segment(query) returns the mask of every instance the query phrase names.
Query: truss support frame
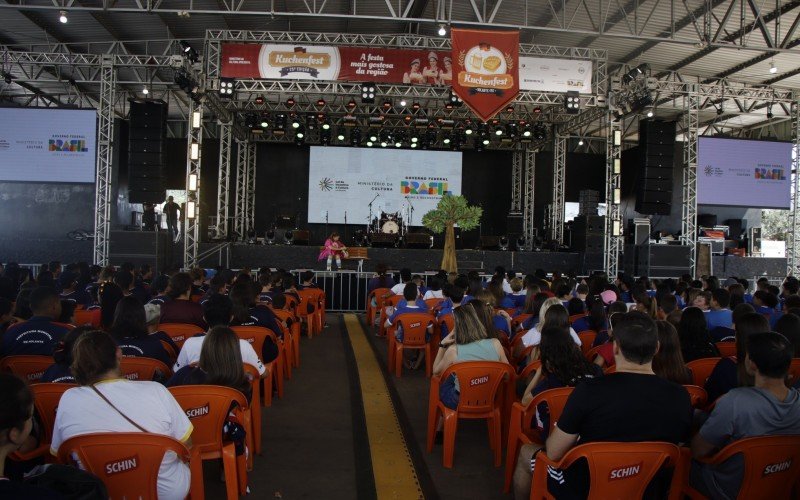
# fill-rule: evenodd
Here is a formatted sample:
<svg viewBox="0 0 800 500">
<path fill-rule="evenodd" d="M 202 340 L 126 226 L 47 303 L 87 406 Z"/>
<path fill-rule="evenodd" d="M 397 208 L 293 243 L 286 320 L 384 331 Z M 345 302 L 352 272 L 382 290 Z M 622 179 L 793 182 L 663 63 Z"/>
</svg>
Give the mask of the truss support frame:
<svg viewBox="0 0 800 500">
<path fill-rule="evenodd" d="M 792 202 L 791 206 L 792 212 L 791 217 L 792 227 L 787 239 L 787 247 L 786 251 L 787 261 L 787 275 L 796 276 L 800 276 L 800 245 L 798 245 L 798 235 L 800 231 L 800 215 L 797 214 L 800 209 L 800 95 L 797 100 L 792 106 L 792 131 L 794 147 L 794 153 L 792 173 L 793 177 Z"/>
<path fill-rule="evenodd" d="M 247 190 L 247 175 L 249 147 L 249 141 L 237 141 L 236 183 L 235 188 L 235 202 L 234 229 L 238 238 L 244 238 L 246 235 L 246 224 L 247 200 L 246 196 Z"/>
<path fill-rule="evenodd" d="M 512 156 L 512 197 L 510 211 L 512 213 L 522 213 L 523 184 L 525 183 L 524 170 L 526 151 L 522 149 L 515 149 Z"/>
<path fill-rule="evenodd" d="M 535 199 L 535 178 L 536 150 L 527 148 L 524 151 L 524 159 L 523 163 L 524 171 L 524 175 L 522 175 L 522 182 L 524 186 L 523 230 L 527 245 L 532 248 L 535 242 L 536 228 L 534 214 L 535 207 L 534 203 Z"/>
<path fill-rule="evenodd" d="M 112 57 L 103 57 L 100 70 L 101 88 L 98 112 L 98 151 L 96 161 L 96 173 L 95 198 L 93 260 L 95 264 L 106 266 L 109 262 L 109 249 L 111 201 L 111 164 L 113 156 L 115 87 L 116 73 Z"/>
<path fill-rule="evenodd" d="M 565 178 L 567 145 L 568 135 L 557 134 L 554 139 L 553 164 L 552 208 L 549 222 L 551 240 L 556 240 L 559 244 L 563 243 L 564 231 L 565 189 Z"/>
<path fill-rule="evenodd" d="M 698 159 L 697 152 L 699 120 L 700 98 L 695 87 L 685 98 L 685 112 L 683 116 L 683 159 L 682 182 L 683 199 L 682 206 L 682 231 L 681 238 L 682 244 L 690 247 L 690 262 L 689 273 L 694 276 L 696 269 L 697 225 L 697 163 Z"/>
<path fill-rule="evenodd" d="M 191 268 L 197 265 L 197 260 L 199 247 L 200 187 L 202 156 L 202 144 L 203 134 L 202 119 L 204 105 L 192 100 L 187 129 L 187 163 L 185 184 L 187 196 L 185 204 L 184 225 L 184 241 L 183 264 L 186 269 Z"/>
<path fill-rule="evenodd" d="M 604 240 L 604 269 L 609 280 L 615 280 L 620 270 L 620 259 L 623 245 L 621 201 L 620 197 L 621 189 L 621 182 L 622 122 L 614 120 L 610 109 L 605 116 L 606 146 L 606 203 L 607 207 Z"/>
<path fill-rule="evenodd" d="M 230 123 L 225 123 L 219 122 L 219 129 L 220 144 L 219 161 L 218 184 L 217 214 L 216 225 L 216 236 L 219 238 L 227 238 L 229 231 L 229 192 L 232 138 L 232 127 Z"/>
<path fill-rule="evenodd" d="M 256 174 L 256 161 L 257 157 L 256 142 L 252 141 L 248 143 L 247 164 L 246 189 L 246 230 L 250 231 L 255 229 L 255 196 Z"/>
</svg>

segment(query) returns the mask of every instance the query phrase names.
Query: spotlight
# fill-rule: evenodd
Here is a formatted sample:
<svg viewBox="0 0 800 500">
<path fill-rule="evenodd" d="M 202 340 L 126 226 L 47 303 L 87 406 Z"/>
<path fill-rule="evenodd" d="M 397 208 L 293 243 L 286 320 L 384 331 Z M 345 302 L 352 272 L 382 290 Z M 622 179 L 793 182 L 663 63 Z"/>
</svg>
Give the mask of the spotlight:
<svg viewBox="0 0 800 500">
<path fill-rule="evenodd" d="M 353 128 L 350 134 L 350 142 L 352 146 L 359 146 L 361 143 L 362 136 L 361 129 L 357 127 Z"/>
<path fill-rule="evenodd" d="M 297 129 L 301 126 L 301 124 L 299 120 L 296 116 L 296 115 L 292 117 L 292 122 L 291 124 L 292 128 Z"/>
<path fill-rule="evenodd" d="M 346 140 L 345 139 L 345 134 L 343 129 L 340 129 L 338 132 L 337 136 L 337 140 L 342 141 Z"/>
<path fill-rule="evenodd" d="M 622 76 L 622 84 L 628 84 L 632 82 L 639 77 L 644 75 L 650 71 L 650 68 L 648 64 L 644 63 L 632 69 Z"/>
<path fill-rule="evenodd" d="M 500 136 L 502 136 L 505 132 L 504 127 L 501 125 L 497 125 L 494 131 L 495 135 Z"/>
<path fill-rule="evenodd" d="M 773 105 L 771 102 L 767 107 L 767 111 L 766 115 L 768 119 L 772 119 L 774 115 L 772 110 L 773 106 Z"/>
<path fill-rule="evenodd" d="M 445 25 L 440 25 L 437 32 L 439 36 L 444 36 L 448 33 L 447 32 Z"/>
<path fill-rule="evenodd" d="M 448 135 L 443 135 L 443 139 L 442 140 L 443 144 L 448 145 L 451 143 L 451 137 Z"/>
<path fill-rule="evenodd" d="M 452 88 L 450 88 L 448 94 L 448 105 L 452 107 L 458 107 L 462 106 L 463 102 L 461 98 L 454 92 Z"/>
<path fill-rule="evenodd" d="M 405 107 L 407 105 L 407 101 L 405 99 L 401 99 L 399 103 L 401 107 Z"/>
<path fill-rule="evenodd" d="M 508 236 L 504 235 L 503 235 L 498 238 L 498 244 L 499 250 L 503 251 L 507 251 L 509 248 L 509 244 L 510 242 Z"/>
<path fill-rule="evenodd" d="M 362 103 L 368 104 L 372 104 L 375 102 L 376 90 L 376 84 L 373 82 L 366 82 L 361 84 L 361 99 Z"/>
<path fill-rule="evenodd" d="M 302 126 L 300 126 L 296 128 L 295 135 L 296 139 L 303 139 L 305 136 L 305 128 Z"/>
<path fill-rule="evenodd" d="M 274 245 L 276 242 L 276 233 L 274 229 L 271 229 L 265 232 L 264 244 L 269 245 Z"/>
<path fill-rule="evenodd" d="M 351 98 L 348 102 L 346 106 L 347 106 L 347 108 L 351 109 L 351 110 L 356 107 L 356 103 L 354 99 Z"/>
<path fill-rule="evenodd" d="M 541 114 L 542 112 L 542 108 L 538 106 L 533 108 L 533 113 L 536 114 Z"/>
<path fill-rule="evenodd" d="M 374 141 L 367 141 L 366 145 L 369 147 L 372 147 L 374 143 L 372 142 Z"/>
<path fill-rule="evenodd" d="M 418 103 L 416 102 L 412 104 L 412 108 L 414 111 L 418 111 L 420 109 L 421 105 Z"/>
<path fill-rule="evenodd" d="M 484 146 L 486 146 L 490 144 L 490 139 L 488 137 L 484 137 L 481 142 Z"/>
<path fill-rule="evenodd" d="M 378 139 L 377 135 L 373 132 L 369 137 L 369 141 L 374 142 L 376 142 Z"/>
<path fill-rule="evenodd" d="M 716 107 L 716 114 L 718 115 L 722 115 L 724 111 L 723 105 L 721 103 L 720 106 Z"/>
<path fill-rule="evenodd" d="M 317 101 L 316 105 L 319 107 L 324 107 L 326 103 L 324 99 L 321 98 Z"/>
<path fill-rule="evenodd" d="M 548 134 L 547 129 L 544 125 L 540 124 L 536 124 L 533 129 L 532 134 L 533 138 L 538 141 L 546 140 Z"/>
<path fill-rule="evenodd" d="M 579 147 L 584 145 L 584 142 L 582 138 L 580 138 L 578 142 Z"/>
<path fill-rule="evenodd" d="M 281 136 L 286 133 L 287 123 L 287 114 L 280 113 L 276 115 L 273 122 L 274 124 L 273 134 L 277 136 Z"/>
<path fill-rule="evenodd" d="M 286 102 L 286 106 L 290 108 L 294 106 L 296 103 L 296 102 L 292 97 L 288 98 Z"/>
<path fill-rule="evenodd" d="M 144 86 L 142 90 L 143 95 L 145 95 L 145 96 L 149 94 L 149 90 L 147 86 Z"/>
<path fill-rule="evenodd" d="M 181 40 L 179 43 L 184 54 L 190 61 L 190 62 L 195 63 L 199 60 L 199 56 L 197 52 L 187 41 Z"/>
<path fill-rule="evenodd" d="M 261 128 L 268 128 L 269 122 L 268 123 L 268 118 L 266 115 L 262 117 L 261 120 L 260 124 Z"/>
<path fill-rule="evenodd" d="M 653 109 L 648 109 L 646 115 L 648 118 L 652 118 L 654 116 L 654 112 Z"/>
<path fill-rule="evenodd" d="M 185 40 L 181 40 L 179 43 L 184 53 L 186 53 L 190 52 L 192 48 L 190 44 L 186 41 Z"/>
<path fill-rule="evenodd" d="M 322 128 L 324 129 L 319 132 L 320 137 L 320 141 L 322 145 L 327 145 L 330 143 L 331 139 L 331 131 L 328 129 Z"/>
<path fill-rule="evenodd" d="M 384 100 L 384 103 L 383 101 L 382 106 L 385 111 L 389 111 L 392 107 L 392 102 L 389 100 Z"/>
<path fill-rule="evenodd" d="M 233 97 L 235 83 L 235 79 L 231 78 L 224 78 L 220 78 L 219 96 L 224 99 L 229 99 Z"/>
<path fill-rule="evenodd" d="M 473 134 L 474 130 L 471 124 L 466 124 L 464 128 L 464 133 L 469 136 Z"/>
<path fill-rule="evenodd" d="M 306 128 L 310 131 L 311 131 L 316 129 L 318 124 L 318 120 L 316 116 L 312 114 L 308 114 L 307 116 L 306 114 Z"/>
<path fill-rule="evenodd" d="M 521 134 L 523 138 L 529 138 L 532 136 L 532 132 L 530 124 L 525 124 L 523 127 L 522 132 Z"/>
<path fill-rule="evenodd" d="M 257 105 L 262 105 L 265 103 L 265 99 L 263 95 L 260 95 L 255 97 L 254 102 Z"/>
<path fill-rule="evenodd" d="M 564 101 L 567 114 L 578 114 L 580 110 L 580 101 L 579 92 L 575 91 L 568 91 L 565 96 L 565 100 Z"/>
<path fill-rule="evenodd" d="M 322 129 L 327 131 L 328 130 L 331 128 L 331 124 L 329 120 L 325 120 L 322 125 L 321 127 Z"/>
<path fill-rule="evenodd" d="M 285 244 L 290 245 L 292 245 L 294 239 L 293 230 L 287 230 L 284 234 L 284 240 Z"/>
<path fill-rule="evenodd" d="M 59 19 L 60 23 L 65 24 L 68 22 L 67 14 L 65 10 L 61 10 Z"/>
<path fill-rule="evenodd" d="M 412 143 L 412 147 L 416 147 L 416 143 L 418 143 L 419 139 L 415 132 L 414 134 L 412 134 L 410 138 L 410 142 Z"/>
<path fill-rule="evenodd" d="M 773 62 L 770 63 L 770 68 L 769 70 L 770 74 L 776 74 L 778 71 L 778 69 Z"/>
</svg>

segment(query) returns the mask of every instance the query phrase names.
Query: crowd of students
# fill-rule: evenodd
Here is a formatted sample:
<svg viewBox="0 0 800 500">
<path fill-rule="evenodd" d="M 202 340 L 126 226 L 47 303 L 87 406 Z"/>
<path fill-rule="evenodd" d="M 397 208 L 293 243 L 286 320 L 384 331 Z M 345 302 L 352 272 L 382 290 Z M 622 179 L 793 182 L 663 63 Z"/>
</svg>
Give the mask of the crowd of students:
<svg viewBox="0 0 800 500">
<path fill-rule="evenodd" d="M 220 267 L 208 275 L 202 268 L 185 273 L 174 269 L 155 277 L 147 265 L 137 269 L 129 264 L 105 268 L 80 263 L 63 266 L 58 261 L 44 266 L 37 277 L 11 263 L 0 269 L 0 357 L 23 355 L 52 356 L 53 364 L 45 370 L 39 382 L 64 382 L 78 385 L 66 391 L 59 402 L 50 451 L 56 455 L 61 443 L 73 436 L 99 432 L 148 432 L 166 435 L 191 445 L 192 424 L 166 387 L 205 384 L 226 386 L 242 392 L 250 400 L 251 380 L 247 378 L 243 364 L 251 365 L 264 377 L 267 365 L 278 357 L 278 346 L 268 337 L 261 352 L 256 352 L 248 341 L 239 339 L 231 326 L 261 326 L 273 330 L 280 342 L 292 319 L 272 308 L 283 309 L 290 295 L 299 303 L 298 290 L 313 286 L 313 273 L 303 273 L 301 285 L 289 272 L 261 269 L 256 279 L 247 272 L 236 273 Z M 32 397 L 28 388 L 11 374 L 0 374 L 0 460 L 13 451 L 28 451 L 38 446 L 36 432 L 31 433 Z M 185 498 L 189 488 L 189 469 L 173 454 L 167 454 L 162 462 L 158 479 L 158 498 Z M 161 380 L 131 382 L 121 376 L 120 363 L 124 357 L 142 357 L 156 359 L 171 367 L 173 374 Z M 8 493 L 43 498 L 37 488 L 18 481 L 25 464 L 6 474 L 0 482 L 0 498 Z M 198 333 L 185 340 L 180 349 L 168 334 L 158 330 L 158 324 L 177 323 L 195 325 Z M 232 414 L 221 431 L 237 445 L 237 455 L 249 452 L 244 447 L 246 431 Z M 85 326 L 73 327 L 75 310 L 99 311 L 99 327 Z"/>
<path fill-rule="evenodd" d="M 382 265 L 369 284 L 369 290 L 386 289 L 404 298 L 386 310 L 386 328 L 398 323 L 404 313 L 429 311 L 442 326 L 442 338 L 432 371 L 436 376 L 455 363 L 478 360 L 518 363 L 518 371 L 536 360 L 541 365 L 519 384 L 522 403 L 528 405 L 541 391 L 562 387 L 575 387 L 552 433 L 548 433 L 548 407 L 538 405 L 537 426 L 544 445 L 523 445 L 514 476 L 516 498 L 528 498 L 537 454 L 543 452 L 555 462 L 577 445 L 600 441 L 638 442 L 661 441 L 690 446 L 694 458 L 707 458 L 732 442 L 748 437 L 772 435 L 800 435 L 800 380 L 789 381 L 790 363 L 800 355 L 800 281 L 790 275 L 779 288 L 764 278 L 757 281 L 753 291 L 748 280 L 729 278 L 722 283 L 715 277 L 654 280 L 621 276 L 612 283 L 603 275 L 580 279 L 558 275 L 546 276 L 543 271 L 520 277 L 499 267 L 487 281 L 474 272 L 464 275 L 441 272 L 430 279 L 430 289 L 441 292 L 441 301 L 433 306 L 421 278 L 402 268 L 400 283 L 395 284 Z M 692 462 L 691 486 L 712 498 L 736 499 L 742 475 L 741 457 L 715 467 Z M 584 498 L 588 492 L 588 470 L 584 461 L 565 470 L 548 469 L 548 490 L 557 498 Z M 686 363 L 703 358 L 719 359 L 704 385 L 710 405 L 705 411 L 693 409 L 685 385 L 692 384 L 693 375 Z M 455 409 L 459 401 L 459 388 L 455 377 L 442 381 L 439 397 L 443 405 Z M 660 497 L 670 478 L 657 476 L 648 488 L 647 497 Z M 591 330 L 592 346 L 583 346 L 580 334 Z M 448 332 L 445 317 L 452 315 L 453 330 Z M 735 355 L 721 356 L 717 342 L 723 347 Z M 402 331 L 395 332 L 398 343 L 403 341 Z"/>
</svg>

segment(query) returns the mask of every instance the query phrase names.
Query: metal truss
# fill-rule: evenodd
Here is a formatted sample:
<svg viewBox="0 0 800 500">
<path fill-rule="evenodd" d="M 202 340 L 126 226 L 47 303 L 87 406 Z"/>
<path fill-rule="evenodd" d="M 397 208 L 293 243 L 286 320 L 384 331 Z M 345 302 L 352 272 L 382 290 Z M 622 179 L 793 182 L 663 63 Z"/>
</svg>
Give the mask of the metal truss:
<svg viewBox="0 0 800 500">
<path fill-rule="evenodd" d="M 100 69 L 101 86 L 100 101 L 98 109 L 98 134 L 96 168 L 95 202 L 94 221 L 95 233 L 93 249 L 93 263 L 103 266 L 108 266 L 109 248 L 111 201 L 111 165 L 113 156 L 114 132 L 114 105 L 116 84 L 115 79 L 115 70 L 111 60 L 107 57 Z"/>
<path fill-rule="evenodd" d="M 552 209 L 550 213 L 550 238 L 563 244 L 564 226 L 564 218 L 566 157 L 567 149 L 566 145 L 568 137 L 557 133 L 553 143 L 553 167 L 552 176 L 553 180 L 552 191 Z"/>
<path fill-rule="evenodd" d="M 606 222 L 604 238 L 604 269 L 609 280 L 616 280 L 620 267 L 620 258 L 623 246 L 621 202 L 621 154 L 622 150 L 621 137 L 621 121 L 614 121 L 610 110 L 606 115 L 604 122 L 606 137 Z"/>
<path fill-rule="evenodd" d="M 792 122 L 794 149 L 794 155 L 792 172 L 793 178 L 792 201 L 791 207 L 792 211 L 791 217 L 792 223 L 792 229 L 788 235 L 786 252 L 787 260 L 787 275 L 800 276 L 800 246 L 798 243 L 798 234 L 800 234 L 800 215 L 797 214 L 800 209 L 800 99 L 794 103 L 792 110 Z"/>
<path fill-rule="evenodd" d="M 525 148 L 524 151 L 524 174 L 523 178 L 524 186 L 523 228 L 527 246 L 533 246 L 536 234 L 535 213 L 535 179 L 536 149 Z"/>
<path fill-rule="evenodd" d="M 218 186 L 217 212 L 215 233 L 218 238 L 225 238 L 228 236 L 229 224 L 228 216 L 229 212 L 229 190 L 232 136 L 232 124 L 219 122 L 219 129 L 220 142 L 219 163 Z"/>
<path fill-rule="evenodd" d="M 257 144 L 252 141 L 248 143 L 247 164 L 246 193 L 247 204 L 246 207 L 246 231 L 255 230 L 255 196 L 256 174 Z"/>
<path fill-rule="evenodd" d="M 246 237 L 247 221 L 247 170 L 249 163 L 248 157 L 249 153 L 249 141 L 237 141 L 236 183 L 235 186 L 235 199 L 234 228 L 236 235 L 240 238 Z"/>
<path fill-rule="evenodd" d="M 515 149 L 512 156 L 512 200 L 511 202 L 510 213 L 522 213 L 522 197 L 523 187 L 525 179 L 524 175 L 525 151 L 520 149 Z"/>
<path fill-rule="evenodd" d="M 200 205 L 200 187 L 202 156 L 202 148 L 203 130 L 202 123 L 203 107 L 202 103 L 193 101 L 191 113 L 189 119 L 187 139 L 187 154 L 186 185 L 187 198 L 184 213 L 184 256 L 183 263 L 185 268 L 194 267 L 197 263 L 199 243 L 199 218 L 201 214 Z"/>
<path fill-rule="evenodd" d="M 683 163 L 682 186 L 683 193 L 682 214 L 682 229 L 681 240 L 683 244 L 690 247 L 690 265 L 689 274 L 694 275 L 696 268 L 697 224 L 697 194 L 696 190 L 697 178 L 697 167 L 698 118 L 698 113 L 700 106 L 700 95 L 690 92 L 685 99 L 685 112 L 683 116 Z"/>
</svg>

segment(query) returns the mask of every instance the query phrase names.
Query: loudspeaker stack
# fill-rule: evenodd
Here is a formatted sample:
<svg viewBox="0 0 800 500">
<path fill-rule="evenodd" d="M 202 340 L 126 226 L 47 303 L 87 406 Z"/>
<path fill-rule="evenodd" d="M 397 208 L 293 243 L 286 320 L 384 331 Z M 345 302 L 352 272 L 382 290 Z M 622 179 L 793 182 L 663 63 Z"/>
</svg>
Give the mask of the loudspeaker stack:
<svg viewBox="0 0 800 500">
<path fill-rule="evenodd" d="M 639 163 L 635 211 L 641 214 L 648 214 L 669 215 L 671 211 L 671 206 L 673 183 L 673 166 L 674 146 L 676 131 L 676 122 L 668 122 L 648 120 L 642 120 L 639 124 Z"/>
<path fill-rule="evenodd" d="M 162 203 L 165 199 L 164 170 L 164 153 L 167 113 L 167 104 L 160 100 L 138 100 L 130 99 L 129 148 L 128 164 L 129 170 L 129 202 L 134 203 Z"/>
</svg>

